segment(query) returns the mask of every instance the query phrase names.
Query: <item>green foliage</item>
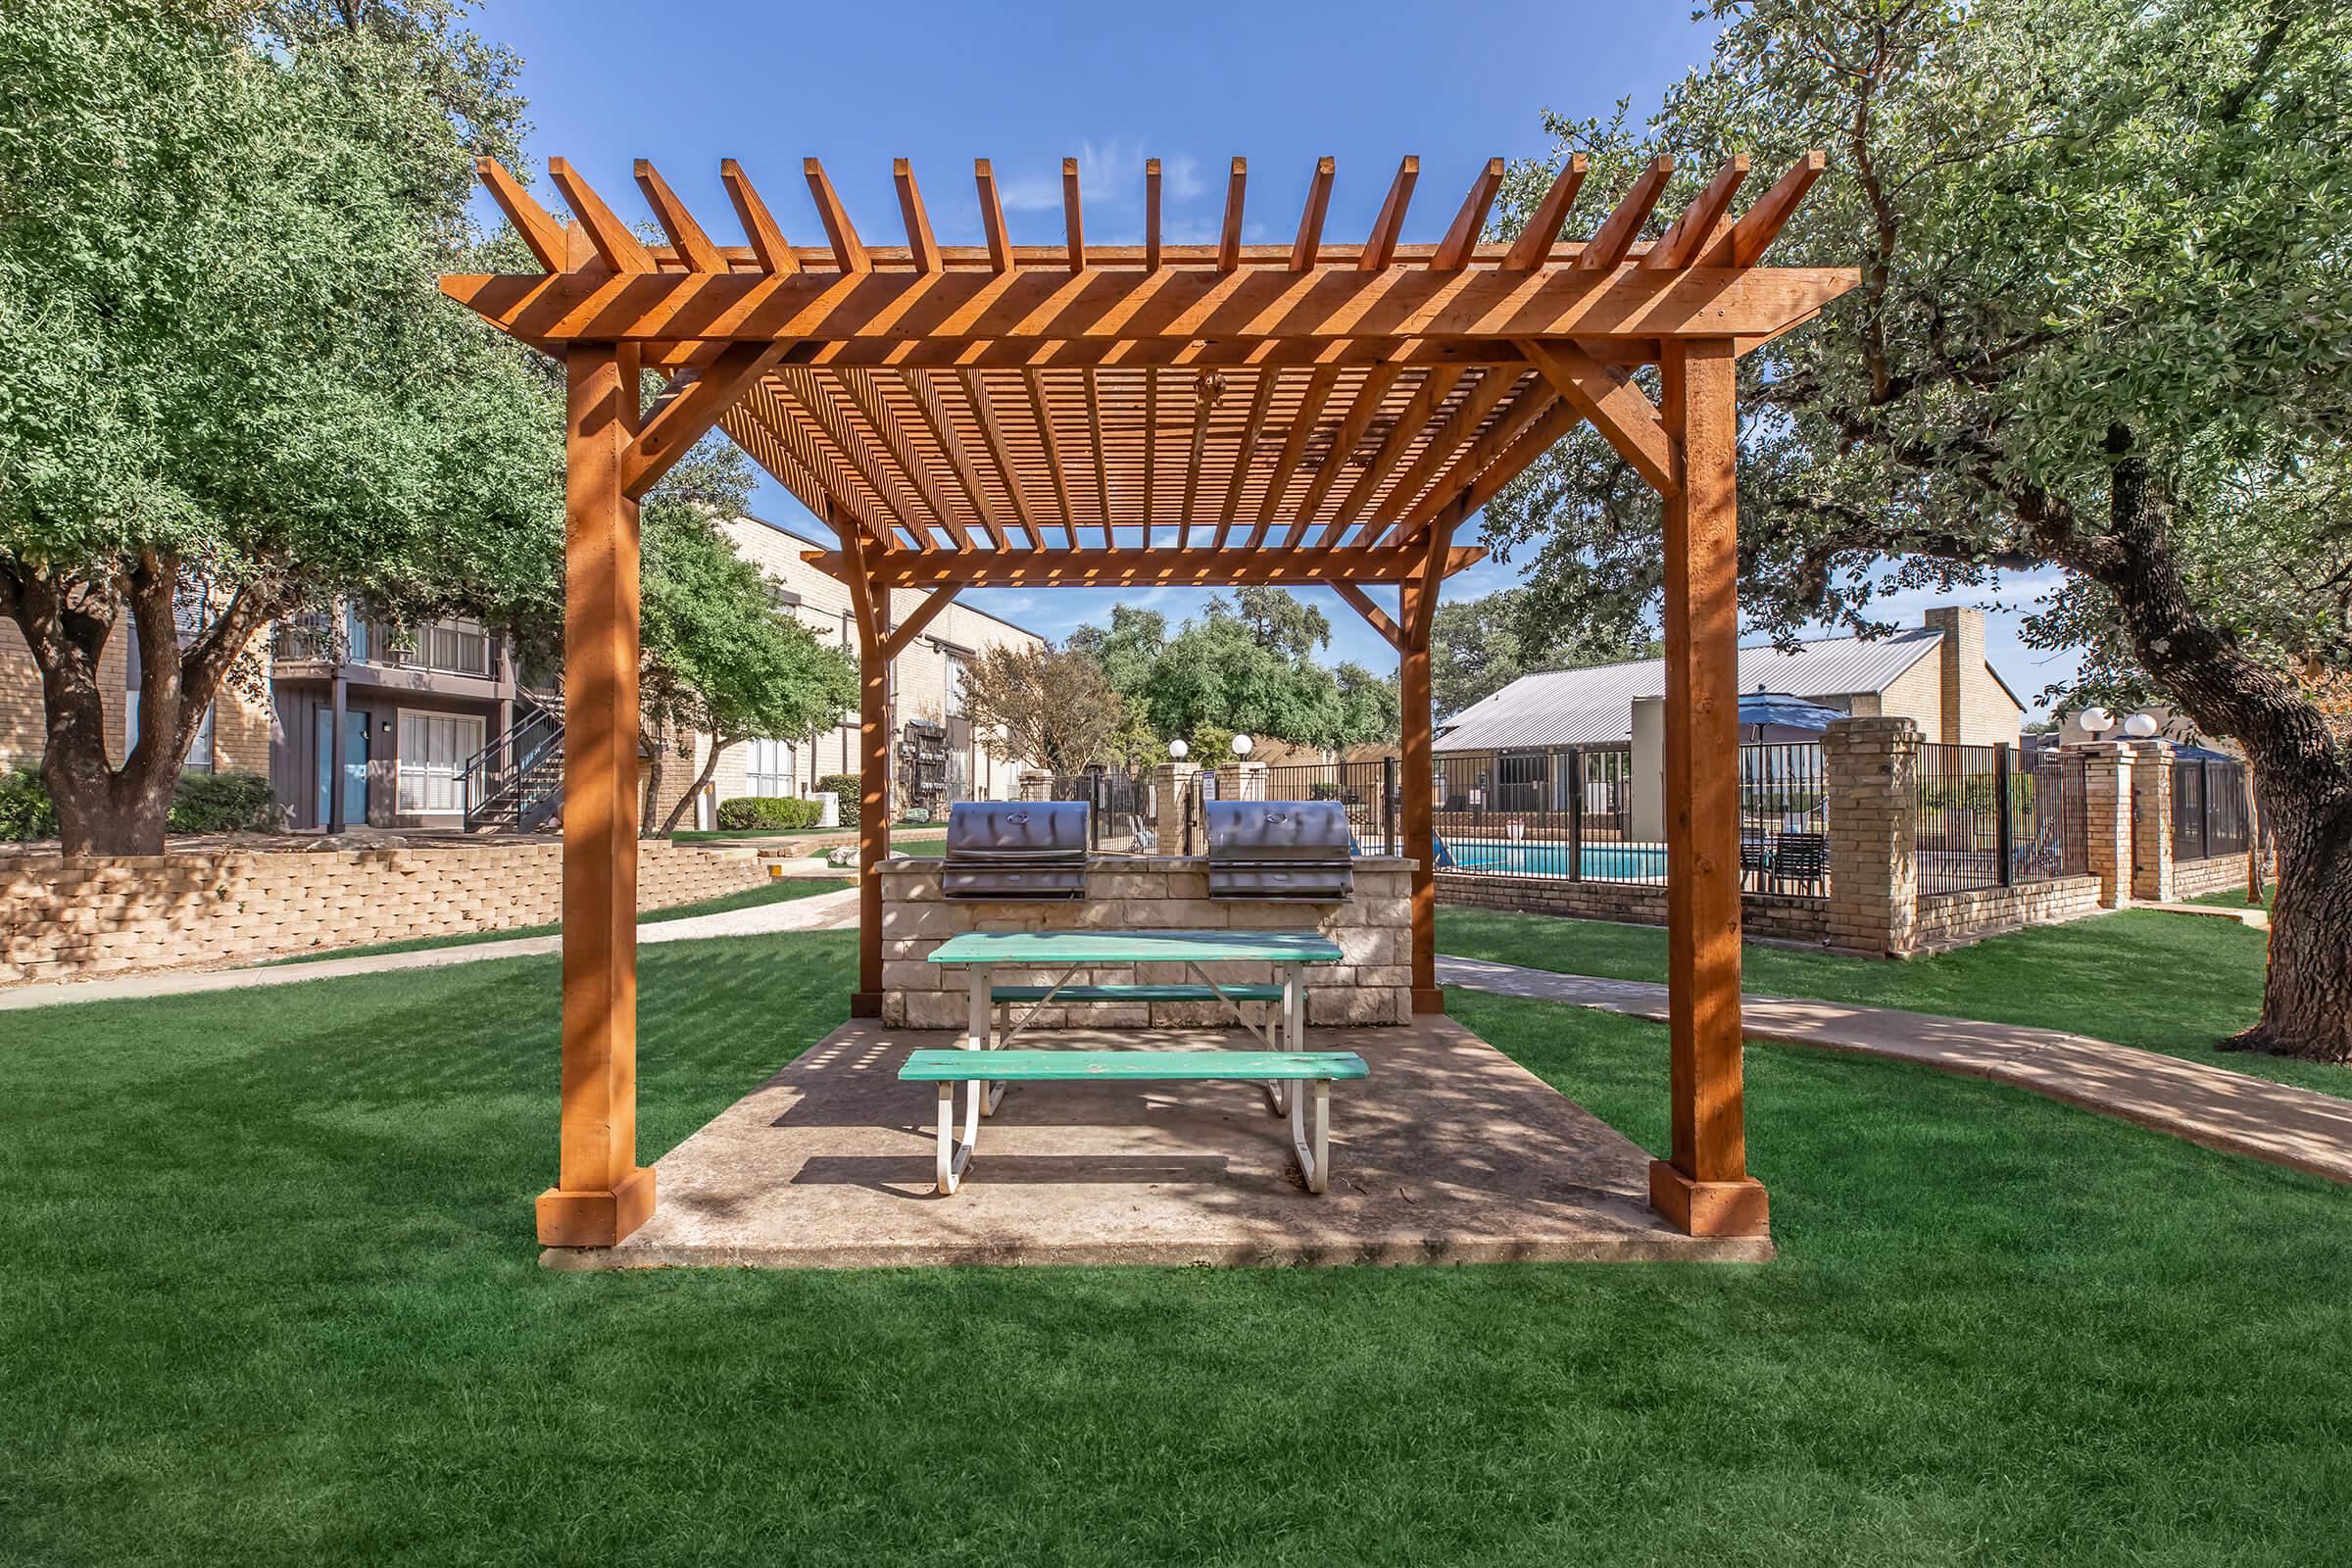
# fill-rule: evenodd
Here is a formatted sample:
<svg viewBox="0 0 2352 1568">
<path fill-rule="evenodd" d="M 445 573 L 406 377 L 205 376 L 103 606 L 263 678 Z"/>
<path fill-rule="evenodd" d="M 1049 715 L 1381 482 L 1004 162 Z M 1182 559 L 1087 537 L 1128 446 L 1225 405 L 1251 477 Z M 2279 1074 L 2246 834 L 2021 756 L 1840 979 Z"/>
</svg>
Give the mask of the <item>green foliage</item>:
<svg viewBox="0 0 2352 1568">
<path fill-rule="evenodd" d="M 821 816 L 821 803 L 813 800 L 784 797 L 740 797 L 721 801 L 716 816 L 718 826 L 723 829 L 792 830 L 814 826 Z"/>
<path fill-rule="evenodd" d="M 0 840 L 22 841 L 56 837 L 58 826 L 54 804 L 36 769 L 21 765 L 0 771 Z"/>
<path fill-rule="evenodd" d="M 1129 720 L 1129 710 L 1095 657 L 1077 647 L 1015 647 L 1002 645 L 990 648 L 966 666 L 963 691 L 966 714 L 994 756 L 1023 761 L 1057 774 L 1072 774 L 1106 757 Z"/>
<path fill-rule="evenodd" d="M 815 780 L 814 787 L 817 791 L 833 793 L 840 800 L 839 822 L 844 827 L 861 826 L 861 812 L 862 783 L 859 775 L 852 773 L 825 775 Z"/>
<path fill-rule="evenodd" d="M 278 824 L 274 791 L 270 779 L 250 772 L 183 772 L 177 783 L 168 820 L 170 830 L 176 833 L 210 833 L 270 830 Z"/>
</svg>

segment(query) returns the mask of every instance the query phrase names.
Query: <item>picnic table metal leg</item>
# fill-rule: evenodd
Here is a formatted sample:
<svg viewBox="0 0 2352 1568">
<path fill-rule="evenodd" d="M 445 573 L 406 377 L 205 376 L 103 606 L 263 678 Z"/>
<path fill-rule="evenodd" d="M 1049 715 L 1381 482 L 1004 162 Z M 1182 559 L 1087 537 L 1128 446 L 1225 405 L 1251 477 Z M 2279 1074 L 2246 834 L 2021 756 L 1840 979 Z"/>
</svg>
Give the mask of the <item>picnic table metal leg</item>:
<svg viewBox="0 0 2352 1568">
<path fill-rule="evenodd" d="M 942 1080 L 937 1083 L 936 1109 L 937 1140 L 936 1190 L 942 1197 L 956 1194 L 969 1163 L 977 1133 L 980 1102 L 985 1085 L 968 1082 L 961 1140 L 956 1137 L 955 1080 Z"/>
<path fill-rule="evenodd" d="M 1331 1079 L 1314 1079 L 1310 1085 L 1296 1085 L 1290 1114 L 1294 1148 L 1307 1190 L 1315 1195 L 1327 1193 L 1329 1170 L 1328 1128 Z M 1313 1103 L 1310 1135 L 1303 1103 L 1310 1092 Z"/>
<path fill-rule="evenodd" d="M 968 965 L 969 985 L 965 1049 L 979 1051 L 995 1050 L 997 1045 L 993 997 L 993 964 Z M 980 1106 L 980 1114 L 993 1114 L 1002 1099 L 1005 1084 L 975 1080 L 972 1092 Z"/>
</svg>

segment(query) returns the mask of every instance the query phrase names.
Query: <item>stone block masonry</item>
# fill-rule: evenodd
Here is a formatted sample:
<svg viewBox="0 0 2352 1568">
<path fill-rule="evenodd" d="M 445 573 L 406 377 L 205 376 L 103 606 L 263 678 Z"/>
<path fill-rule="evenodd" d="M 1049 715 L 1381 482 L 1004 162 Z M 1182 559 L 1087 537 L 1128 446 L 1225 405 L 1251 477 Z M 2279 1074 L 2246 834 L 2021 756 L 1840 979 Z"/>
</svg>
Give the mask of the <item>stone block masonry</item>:
<svg viewBox="0 0 2352 1568">
<path fill-rule="evenodd" d="M 1089 867 L 1087 897 L 1076 903 L 995 903 L 945 901 L 940 894 L 940 860 L 897 858 L 879 866 L 883 887 L 884 1023 L 893 1027 L 961 1029 L 967 1023 L 964 972 L 928 962 L 929 954 L 951 936 L 972 931 L 1086 929 L 1318 929 L 1344 950 L 1340 963 L 1309 967 L 1308 1022 L 1315 1027 L 1399 1025 L 1410 1023 L 1410 860 L 1365 857 L 1355 860 L 1355 898 L 1340 905 L 1210 901 L 1204 858 L 1167 856 L 1097 859 Z M 1085 1004 L 1044 1008 L 1034 1027 L 1192 1027 L 1224 1024 L 1231 1016 L 1219 1004 L 1156 1003 L 1148 1004 Z M 1092 968 L 1072 983 L 1114 984 L 1181 983 L 1191 978 L 1173 963 Z M 1222 964 L 1213 970 L 1220 982 L 1266 983 L 1273 978 L 1266 965 Z M 1058 976 L 1003 966 L 997 978 L 1006 984 L 1047 984 Z"/>
<path fill-rule="evenodd" d="M 55 855 L 0 855 L 0 983 L 69 979 L 257 959 L 426 936 L 510 929 L 556 922 L 561 915 L 561 846 L 555 842 L 484 842 L 478 845 L 348 851 L 172 854 L 156 857 L 68 858 Z M 639 849 L 639 907 L 649 909 L 692 903 L 760 885 L 765 878 L 754 851 L 645 843 Z"/>
</svg>

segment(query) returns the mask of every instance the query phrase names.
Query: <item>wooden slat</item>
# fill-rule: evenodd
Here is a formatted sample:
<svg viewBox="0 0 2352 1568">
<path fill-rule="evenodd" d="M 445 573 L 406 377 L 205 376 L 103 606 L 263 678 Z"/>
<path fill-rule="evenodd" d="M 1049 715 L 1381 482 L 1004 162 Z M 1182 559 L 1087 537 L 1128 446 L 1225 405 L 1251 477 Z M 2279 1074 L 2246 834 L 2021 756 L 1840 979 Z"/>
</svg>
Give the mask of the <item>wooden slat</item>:
<svg viewBox="0 0 2352 1568">
<path fill-rule="evenodd" d="M 981 371 L 966 368 L 958 377 L 983 437 L 983 444 L 997 469 L 1002 484 L 1013 506 L 1029 548 L 1043 549 L 1044 539 L 1009 451 L 1004 431 L 996 414 Z"/>
<path fill-rule="evenodd" d="M 1246 159 L 1237 157 L 1232 160 L 1221 233 L 1217 255 L 1217 268 L 1223 271 L 1232 271 L 1240 266 L 1241 243 L 1246 186 Z"/>
<path fill-rule="evenodd" d="M 1653 270 L 1678 269 L 1685 266 L 1719 233 L 1734 195 L 1747 174 L 1750 160 L 1744 153 L 1731 158 L 1690 205 L 1640 261 L 1640 267 Z"/>
<path fill-rule="evenodd" d="M 943 270 L 943 262 L 908 159 L 894 159 L 894 176 L 910 252 L 917 272 L 935 272 Z"/>
<path fill-rule="evenodd" d="M 902 479 L 929 511 L 938 525 L 947 531 L 959 548 L 971 549 L 972 541 L 964 522 L 940 490 L 928 466 L 914 449 L 870 371 L 855 370 L 842 372 L 839 379 L 868 430 L 890 456 Z"/>
<path fill-rule="evenodd" d="M 1366 374 L 1335 436 L 1326 460 L 1318 469 L 1297 511 L 1297 526 L 1290 541 L 1293 545 L 1303 543 L 1303 531 L 1310 526 L 1345 466 L 1347 459 L 1365 434 L 1403 369 L 1400 365 L 1374 366 Z M 1326 530 L 1324 540 L 1340 525 L 1336 518 L 1332 530 Z"/>
<path fill-rule="evenodd" d="M 1062 165 L 1062 178 L 1067 263 L 1068 270 L 1074 272 L 1085 267 L 1085 253 L 1078 165 L 1076 158 L 1064 158 Z"/>
<path fill-rule="evenodd" d="M 1423 490 L 1441 473 L 1464 446 L 1476 438 L 1479 427 L 1520 377 L 1515 369 L 1489 369 L 1470 389 L 1441 424 L 1432 430 L 1418 456 L 1405 467 L 1379 506 L 1383 515 L 1393 521 L 1408 514 Z"/>
<path fill-rule="evenodd" d="M 1540 375 L 1527 378 L 1508 404 L 1504 405 L 1488 428 L 1457 452 L 1393 532 L 1399 541 L 1415 540 L 1448 506 L 1459 506 L 1483 473 L 1515 441 L 1520 432 L 1562 401 L 1559 393 Z"/>
<path fill-rule="evenodd" d="M 1504 164 L 1500 157 L 1490 160 L 1473 184 L 1448 230 L 1427 265 L 1435 270 L 1458 270 L 1468 265 L 1503 177 Z"/>
<path fill-rule="evenodd" d="M 990 264 L 993 270 L 1001 272 L 1012 270 L 1016 264 L 1002 206 L 1001 192 L 989 159 L 975 160 L 975 176 L 977 195 Z"/>
<path fill-rule="evenodd" d="M 1673 496 L 1677 485 L 1673 445 L 1656 410 L 1639 388 L 1610 374 L 1608 369 L 1571 345 L 1529 342 L 1520 345 L 1534 366 L 1661 495 Z"/>
<path fill-rule="evenodd" d="M 634 162 L 633 176 L 674 250 L 691 270 L 702 272 L 724 272 L 730 270 L 726 260 L 650 162 L 641 159 Z"/>
<path fill-rule="evenodd" d="M 1365 271 L 1377 271 L 1388 267 L 1396 249 L 1398 238 L 1418 176 L 1418 157 L 1407 156 L 1402 159 L 1367 240 L 1356 260 L 1357 270 Z"/>
<path fill-rule="evenodd" d="M 792 274 L 800 270 L 798 258 L 752 183 L 735 159 L 722 160 L 721 175 L 760 271 Z"/>
<path fill-rule="evenodd" d="M 1115 542 L 1110 533 L 1112 514 L 1109 468 L 1104 447 L 1099 368 L 1091 366 L 1084 368 L 1082 377 L 1087 407 L 1089 443 L 1095 474 L 1099 511 L 1103 522 L 1105 548 Z"/>
<path fill-rule="evenodd" d="M 1591 160 L 1585 153 L 1572 153 L 1563 163 L 1543 199 L 1500 263 L 1503 270 L 1525 271 L 1544 264 L 1549 257 L 1563 223 L 1588 173 Z"/>
<path fill-rule="evenodd" d="M 1246 416 L 1239 446 L 1232 466 L 1215 538 L 1220 549 L 1227 544 L 1236 525 L 1237 511 L 1244 483 L 1250 471 L 1273 393 L 1279 383 L 1279 372 L 1271 368 L 1261 368 L 1257 373 L 1250 406 Z"/>
<path fill-rule="evenodd" d="M 1667 185 L 1675 166 L 1671 155 L 1658 155 L 1636 181 L 1576 259 L 1576 267 L 1587 271 L 1606 271 L 1621 265 Z"/>
<path fill-rule="evenodd" d="M 854 225 L 819 160 L 812 157 L 804 161 L 805 175 L 831 247 L 835 267 L 843 273 L 861 273 L 871 270 L 870 261 Z"/>
<path fill-rule="evenodd" d="M 566 269 L 567 242 L 564 224 L 537 202 L 502 165 L 487 156 L 475 160 L 476 173 L 533 257 L 551 272 Z"/>
<path fill-rule="evenodd" d="M 553 158 L 548 164 L 550 177 L 559 187 L 603 266 L 616 272 L 655 272 L 658 267 L 653 257 L 581 175 L 564 159 Z"/>
<path fill-rule="evenodd" d="M 1293 248 L 1291 267 L 1296 272 L 1309 270 L 1316 264 L 1336 170 L 1336 159 L 1325 156 L 1318 161 Z"/>
<path fill-rule="evenodd" d="M 1146 174 L 1145 265 L 1149 270 L 1157 270 L 1162 265 L 1161 236 L 1161 221 L 1162 172 L 1160 159 L 1147 159 Z"/>
<path fill-rule="evenodd" d="M 961 437 L 928 370 L 912 369 L 901 372 L 902 381 L 941 450 L 972 514 L 978 518 L 996 549 L 1007 548 L 1005 532 L 962 444 Z"/>
<path fill-rule="evenodd" d="M 1298 409 L 1293 419 L 1280 456 L 1269 477 L 1254 524 L 1248 539 L 1248 548 L 1261 547 L 1339 374 L 1337 368 L 1319 367 L 1310 375 Z M 1298 544 L 1296 522 L 1286 536 L 1286 544 Z"/>
<path fill-rule="evenodd" d="M 1426 568 L 1431 557 L 1425 542 L 1413 546 L 1318 554 L 1277 549 L 1158 550 L 1019 550 L 1003 552 L 887 551 L 879 557 L 876 571 L 887 586 L 916 588 L 957 583 L 973 587 L 1099 587 L 1205 586 L 1254 584 L 1329 585 L 1338 582 L 1397 582 Z M 1443 571 L 1450 575 L 1485 559 L 1484 548 L 1451 546 L 1443 555 Z M 840 576 L 844 558 L 837 552 L 810 551 L 802 558 L 828 574 Z"/>
<path fill-rule="evenodd" d="M 1385 479 L 1424 432 L 1465 372 L 1459 368 L 1440 368 L 1430 371 L 1388 433 L 1374 457 L 1345 496 L 1331 525 L 1322 537 L 1322 549 L 1338 546 L 1369 505 Z"/>
<path fill-rule="evenodd" d="M 1216 374 L 1196 372 L 1193 378 L 1195 405 L 1192 439 L 1185 473 L 1185 489 L 1180 514 L 1180 548 L 1190 548 L 1206 439 L 1214 408 L 1223 387 L 1222 378 Z"/>
<path fill-rule="evenodd" d="M 1069 491 L 1067 469 L 1059 455 L 1057 433 L 1042 373 L 1029 369 L 1023 376 L 1036 430 L 1044 449 L 1044 459 L 1059 510 L 1066 547 L 1075 545 L 1075 517 Z"/>
<path fill-rule="evenodd" d="M 1704 248 L 1694 265 L 1742 268 L 1756 266 L 1827 165 L 1824 153 L 1814 150 L 1789 169 L 1735 224 L 1730 234 Z"/>
<path fill-rule="evenodd" d="M 1156 447 L 1158 379 L 1160 372 L 1157 367 L 1147 367 L 1144 371 L 1143 427 L 1143 543 L 1146 548 L 1152 548 L 1154 528 L 1157 517 L 1156 477 Z"/>
<path fill-rule="evenodd" d="M 880 443 L 861 437 L 829 390 L 830 377 L 818 377 L 808 371 L 788 368 L 774 373 L 770 383 L 778 387 L 784 400 L 881 501 L 895 524 L 927 545 L 930 534 L 914 501 L 905 493 L 875 452 Z"/>
<path fill-rule="evenodd" d="M 836 518 L 858 526 L 878 543 L 888 543 L 892 530 L 887 520 L 873 514 L 855 492 L 840 466 L 819 449 L 813 436 L 784 406 L 769 382 L 756 383 L 720 423 L 741 444 L 746 422 L 773 448 L 772 453 L 754 443 L 744 448 L 817 515 L 826 515 L 828 509 Z"/>
</svg>

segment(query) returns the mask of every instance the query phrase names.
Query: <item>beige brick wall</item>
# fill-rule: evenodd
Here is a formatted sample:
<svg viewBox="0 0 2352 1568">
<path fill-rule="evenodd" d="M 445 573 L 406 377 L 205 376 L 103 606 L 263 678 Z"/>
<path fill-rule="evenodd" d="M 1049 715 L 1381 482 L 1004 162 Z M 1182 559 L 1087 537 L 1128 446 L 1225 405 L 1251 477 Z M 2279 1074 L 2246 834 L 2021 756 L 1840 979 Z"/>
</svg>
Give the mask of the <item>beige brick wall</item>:
<svg viewBox="0 0 2352 1568">
<path fill-rule="evenodd" d="M 1438 900 L 1441 905 L 1660 926 L 1667 924 L 1666 891 L 1662 885 L 1568 880 L 1564 878 L 1441 872 L 1436 879 Z M 1741 923 L 1745 936 L 1803 942 L 1822 941 L 1828 928 L 1829 900 L 1796 896 L 1742 893 Z"/>
<path fill-rule="evenodd" d="M 951 902 L 940 897 L 938 859 L 899 858 L 879 866 L 883 890 L 883 1021 L 897 1027 L 961 1029 L 967 1022 L 963 973 L 927 962 L 928 955 L 949 937 L 965 932 L 1100 928 L 1144 929 L 1319 929 L 1344 950 L 1340 963 L 1311 967 L 1307 1001 L 1309 1023 L 1318 1027 L 1406 1023 L 1410 1016 L 1410 860 L 1366 857 L 1355 861 L 1355 898 L 1340 905 L 1211 902 L 1203 858 L 1156 857 L 1097 861 L 1090 867 L 1086 899 L 1066 904 Z M 1089 1004 L 1044 1009 L 1038 1027 L 1171 1027 L 1223 1024 L 1229 1016 L 1220 1004 L 1156 1003 L 1148 1004 Z M 1193 979 L 1180 964 L 1143 964 L 1091 969 L 1076 978 L 1088 984 L 1182 983 Z M 1227 963 L 1216 968 L 1218 980 L 1241 984 L 1272 982 L 1270 967 Z M 1003 966 L 996 977 L 1006 984 L 1050 984 L 1054 975 Z"/>
<path fill-rule="evenodd" d="M 1913 930 L 1913 953 L 1965 944 L 2033 924 L 2047 924 L 2101 913 L 2099 880 L 2086 874 L 2014 886 L 1969 890 L 1921 898 Z"/>
<path fill-rule="evenodd" d="M 8 911 L 0 956 L 0 982 L 74 978 L 259 958 L 446 933 L 502 930 L 556 921 L 561 915 L 561 846 L 553 842 L 509 840 L 447 848 L 329 852 L 271 852 L 67 858 L 56 856 L 0 855 L 0 907 Z M 647 910 L 694 902 L 758 885 L 764 876 L 753 852 L 643 844 L 639 847 L 639 906 Z"/>
<path fill-rule="evenodd" d="M 39 765 L 47 742 L 39 673 L 22 634 L 13 620 L 0 619 L 0 768 Z M 119 628 L 101 656 L 99 674 L 110 760 L 119 764 L 123 755 L 126 664 L 129 632 Z M 265 745 L 263 772 L 268 760 Z"/>
<path fill-rule="evenodd" d="M 2246 857 L 2242 854 L 2230 854 L 2202 859 L 2173 862 L 2171 898 L 2184 900 L 2227 891 L 2242 892 L 2246 885 Z"/>
<path fill-rule="evenodd" d="M 1945 638 L 1934 665 L 1937 679 L 1939 728 L 1922 727 L 1927 734 L 1947 744 L 1984 745 L 2016 744 L 2024 710 L 1992 672 L 1985 655 L 1985 619 L 1983 611 L 1964 606 L 1940 606 L 1926 611 L 1923 624 L 1942 630 Z"/>
</svg>

